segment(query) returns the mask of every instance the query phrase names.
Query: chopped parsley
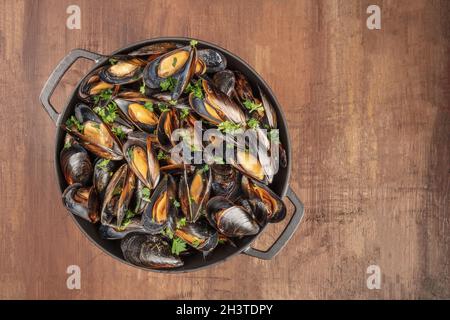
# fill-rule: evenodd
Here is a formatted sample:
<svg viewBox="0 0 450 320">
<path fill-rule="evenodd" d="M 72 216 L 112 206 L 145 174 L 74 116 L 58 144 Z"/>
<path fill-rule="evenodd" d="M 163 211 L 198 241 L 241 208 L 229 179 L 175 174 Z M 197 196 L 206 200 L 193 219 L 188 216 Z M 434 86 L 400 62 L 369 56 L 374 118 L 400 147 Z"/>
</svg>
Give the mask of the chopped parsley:
<svg viewBox="0 0 450 320">
<path fill-rule="evenodd" d="M 185 90 L 185 93 L 189 93 L 193 92 L 194 96 L 200 99 L 203 99 L 204 96 L 202 88 L 202 82 L 200 78 L 197 82 L 193 82 L 188 84 Z"/>
<path fill-rule="evenodd" d="M 64 145 L 63 149 L 67 149 L 71 147 L 71 145 L 72 145 L 70 140 L 67 140 Z"/>
<path fill-rule="evenodd" d="M 241 129 L 241 126 L 232 122 L 227 120 L 227 121 L 222 122 L 218 125 L 218 129 L 223 132 L 228 133 L 233 133 L 238 130 Z"/>
<path fill-rule="evenodd" d="M 162 233 L 162 235 L 166 236 L 170 239 L 173 239 L 174 237 L 174 235 L 172 231 L 169 227 L 165 227 L 167 228 L 163 229 L 161 233 Z"/>
<path fill-rule="evenodd" d="M 77 130 L 82 133 L 84 129 L 84 125 L 81 124 L 76 117 L 72 115 L 66 122 L 66 126 L 70 128 L 75 127 L 76 127 Z"/>
<path fill-rule="evenodd" d="M 93 99 L 95 103 L 96 104 L 97 104 L 102 101 L 108 101 L 111 99 L 112 95 L 112 89 L 104 89 L 98 94 L 94 96 L 93 95 Z"/>
<path fill-rule="evenodd" d="M 117 106 L 115 102 L 111 101 L 108 105 L 102 107 L 98 106 L 93 109 L 93 111 L 99 115 L 105 123 L 110 124 L 114 122 L 117 116 Z"/>
<path fill-rule="evenodd" d="M 177 222 L 177 229 L 179 229 L 185 226 L 187 222 L 186 223 L 186 218 L 184 217 L 182 218 L 178 221 Z"/>
<path fill-rule="evenodd" d="M 205 164 L 200 170 L 201 173 L 205 173 L 205 172 L 209 171 L 209 165 L 207 164 Z"/>
<path fill-rule="evenodd" d="M 201 241 L 198 239 L 194 239 L 191 244 L 193 246 L 197 248 L 198 247 L 201 245 Z"/>
<path fill-rule="evenodd" d="M 150 193 L 151 193 L 149 188 L 145 187 L 141 190 L 142 199 L 147 202 L 150 202 Z"/>
<path fill-rule="evenodd" d="M 174 57 L 172 62 L 172 66 L 175 67 L 177 63 L 177 59 L 178 58 Z"/>
<path fill-rule="evenodd" d="M 109 61 L 111 65 L 115 65 L 118 61 L 118 60 L 114 58 L 110 58 Z"/>
<path fill-rule="evenodd" d="M 177 83 L 177 79 L 176 79 L 172 77 L 168 77 L 168 78 L 161 82 L 160 85 L 162 91 L 168 91 L 172 92 L 173 91 L 175 86 Z"/>
<path fill-rule="evenodd" d="M 131 219 L 135 216 L 135 213 L 133 211 L 129 210 L 127 210 L 126 214 L 121 224 L 120 229 L 123 230 L 131 223 Z"/>
<path fill-rule="evenodd" d="M 193 47 L 195 47 L 198 43 L 198 41 L 193 39 L 190 41 L 190 45 Z"/>
<path fill-rule="evenodd" d="M 110 130 L 120 139 L 125 139 L 126 135 L 126 134 L 121 127 L 114 127 Z"/>
<path fill-rule="evenodd" d="M 172 242 L 172 246 L 171 250 L 172 254 L 178 255 L 182 252 L 187 251 L 186 242 L 179 238 L 175 238 Z"/>
<path fill-rule="evenodd" d="M 253 118 L 252 118 L 247 121 L 248 128 L 249 127 L 253 129 L 255 129 L 259 127 L 259 121 L 257 119 Z"/>
<path fill-rule="evenodd" d="M 153 104 L 154 103 L 150 101 L 146 101 L 144 104 L 144 108 L 152 112 L 154 111 Z"/>
<path fill-rule="evenodd" d="M 243 103 L 244 105 L 249 111 L 251 113 L 255 111 L 260 112 L 264 112 L 264 109 L 261 103 L 255 103 L 249 100 L 245 100 Z"/>
<path fill-rule="evenodd" d="M 163 150 L 159 150 L 158 154 L 157 155 L 157 159 L 160 160 L 165 160 L 169 159 L 169 155 L 166 154 Z"/>
<path fill-rule="evenodd" d="M 143 81 L 141 85 L 139 90 L 142 95 L 145 95 L 146 89 L 145 82 Z"/>
<path fill-rule="evenodd" d="M 103 170 L 103 171 L 107 171 L 107 165 L 109 164 L 110 160 L 108 159 L 104 159 L 100 161 L 97 165 L 97 167 Z"/>
<path fill-rule="evenodd" d="M 279 130 L 277 129 L 273 129 L 268 132 L 268 137 L 271 142 L 278 143 L 280 142 L 279 137 Z"/>
<path fill-rule="evenodd" d="M 164 112 L 169 110 L 169 107 L 166 105 L 162 103 L 158 103 L 157 106 L 160 111 L 160 112 Z"/>
<path fill-rule="evenodd" d="M 179 208 L 180 206 L 180 202 L 178 200 L 174 199 L 172 199 L 172 205 L 173 203 L 174 207 Z"/>
<path fill-rule="evenodd" d="M 188 107 L 185 107 L 180 109 L 180 119 L 183 120 L 187 118 L 189 114 L 190 110 Z"/>
</svg>

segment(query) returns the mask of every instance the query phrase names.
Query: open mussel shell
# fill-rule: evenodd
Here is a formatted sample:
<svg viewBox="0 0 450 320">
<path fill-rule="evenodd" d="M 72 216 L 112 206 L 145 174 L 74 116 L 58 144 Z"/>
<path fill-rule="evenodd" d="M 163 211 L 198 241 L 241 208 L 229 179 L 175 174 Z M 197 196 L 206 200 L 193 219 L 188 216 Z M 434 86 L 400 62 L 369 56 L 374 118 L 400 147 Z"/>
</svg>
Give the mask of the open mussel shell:
<svg viewBox="0 0 450 320">
<path fill-rule="evenodd" d="M 258 157 L 258 154 L 251 150 L 237 147 L 235 152 L 235 156 L 230 156 L 227 160 L 231 165 L 244 174 L 249 176 L 267 185 L 269 178 L 266 174 L 266 170 L 261 162 Z"/>
<path fill-rule="evenodd" d="M 126 214 L 129 209 L 129 205 L 135 188 L 135 176 L 132 170 L 124 163 L 113 175 L 106 189 L 101 212 L 101 222 L 103 225 L 112 226 L 118 228 L 122 228 L 122 223 Z"/>
<path fill-rule="evenodd" d="M 243 198 L 237 199 L 237 203 L 241 206 L 246 209 L 247 212 L 250 212 L 255 221 L 257 222 L 260 227 L 264 227 L 267 223 L 268 221 L 269 213 L 267 208 L 265 204 L 261 200 L 256 198 L 249 199 Z"/>
<path fill-rule="evenodd" d="M 269 222 L 278 222 L 284 219 L 286 215 L 286 207 L 284 203 L 281 198 L 277 195 L 269 188 L 265 185 L 261 183 L 250 178 L 244 176 L 241 181 L 241 187 L 245 194 L 249 199 L 258 199 L 264 204 L 266 209 L 267 209 L 268 219 Z"/>
<path fill-rule="evenodd" d="M 94 165 L 93 182 L 94 187 L 95 186 L 96 190 L 99 195 L 101 200 L 103 199 L 106 189 L 115 171 L 118 166 L 118 162 L 113 161 L 106 159 L 98 158 Z"/>
<path fill-rule="evenodd" d="M 95 223 L 99 221 L 99 204 L 97 195 L 96 191 L 94 187 L 84 187 L 78 183 L 74 183 L 66 188 L 62 196 L 63 203 L 68 210 L 72 213 L 90 222 Z"/>
<path fill-rule="evenodd" d="M 246 120 L 246 117 L 242 109 L 228 96 L 217 88 L 210 82 L 206 79 L 202 79 L 202 86 L 204 93 L 204 97 L 200 98 L 191 93 L 189 97 L 189 101 L 192 109 L 200 116 L 206 120 L 216 125 L 227 120 L 237 124 L 245 124 Z"/>
<path fill-rule="evenodd" d="M 152 106 L 154 102 L 150 99 L 143 99 L 135 98 L 127 99 L 117 98 L 113 100 L 117 105 L 123 115 L 132 123 L 139 129 L 148 133 L 152 133 L 156 127 L 158 123 L 158 115 L 152 110 L 154 109 L 148 107 L 149 102 Z"/>
<path fill-rule="evenodd" d="M 86 105 L 82 104 L 78 104 L 75 108 L 75 118 L 81 123 L 82 127 L 81 129 L 74 126 L 69 127 L 65 125 L 61 126 L 73 136 L 76 141 L 89 151 L 100 157 L 112 160 L 119 160 L 124 159 L 121 150 L 120 143 L 107 125 L 103 123 L 99 116 L 93 112 L 93 110 Z"/>
<path fill-rule="evenodd" d="M 100 70 L 98 74 L 101 80 L 107 83 L 115 85 L 122 85 L 132 83 L 140 80 L 142 77 L 143 68 L 146 64 L 146 62 L 138 58 L 126 58 L 120 57 L 117 62 Z"/>
<path fill-rule="evenodd" d="M 131 263 L 138 266 L 159 269 L 175 268 L 183 265 L 183 261 L 179 257 L 172 254 L 169 243 L 160 237 L 156 236 L 139 233 L 131 233 L 121 240 L 121 248 L 124 258 Z"/>
<path fill-rule="evenodd" d="M 152 56 L 152 57 L 160 55 L 168 52 L 175 49 L 179 48 L 180 46 L 179 44 L 171 42 L 164 42 L 160 43 L 157 43 L 142 47 L 128 54 L 131 56 L 140 56 L 138 57 L 147 56 Z"/>
<path fill-rule="evenodd" d="M 108 240 L 114 240 L 123 239 L 127 234 L 139 232 L 142 233 L 147 233 L 141 224 L 141 217 L 137 216 L 132 218 L 131 217 L 131 222 L 127 225 L 125 229 L 115 227 L 106 225 L 100 225 L 99 229 L 99 233 L 102 238 Z"/>
<path fill-rule="evenodd" d="M 178 195 L 183 213 L 186 217 L 188 221 L 195 222 L 199 218 L 209 199 L 211 184 L 211 170 L 197 169 L 191 176 L 185 170 L 184 174 L 180 178 L 180 182 L 178 190 Z"/>
<path fill-rule="evenodd" d="M 227 68 L 227 61 L 225 56 L 221 53 L 213 49 L 200 49 L 202 50 L 198 50 L 198 59 L 202 61 L 205 64 L 207 73 L 212 73 L 221 71 Z"/>
<path fill-rule="evenodd" d="M 133 212 L 134 212 L 139 215 L 143 213 L 149 204 L 149 202 L 144 194 L 143 190 L 148 188 L 144 184 L 141 180 L 137 179 L 137 185 L 135 189 L 134 195 L 132 200 L 132 204 Z"/>
<path fill-rule="evenodd" d="M 192 247 L 200 251 L 205 252 L 210 252 L 217 246 L 218 242 L 218 235 L 217 231 L 210 226 L 206 221 L 200 220 L 195 223 L 187 223 L 184 227 L 180 228 L 175 231 L 175 235 L 180 238 Z"/>
<path fill-rule="evenodd" d="M 176 209 L 172 202 L 175 198 L 175 183 L 172 177 L 166 174 L 153 192 L 150 201 L 143 214 L 143 226 L 150 234 L 157 234 L 167 227 L 171 230 L 174 230 L 176 215 Z"/>
<path fill-rule="evenodd" d="M 231 200 L 232 200 L 238 195 L 240 187 L 239 179 L 240 177 L 239 171 L 238 171 L 229 165 L 223 164 L 214 164 L 210 166 L 211 170 L 212 178 L 211 188 L 212 192 L 215 196 L 222 196 Z"/>
<path fill-rule="evenodd" d="M 209 222 L 214 227 L 222 234 L 228 237 L 240 237 L 258 234 L 260 229 L 251 212 L 241 206 L 235 205 L 230 201 L 223 197 L 218 196 L 210 199 L 208 202 L 206 209 L 206 215 Z"/>
<path fill-rule="evenodd" d="M 157 58 L 149 63 L 145 68 L 143 77 L 146 86 L 150 88 L 159 88 L 161 83 L 169 78 L 173 78 L 176 82 L 171 93 L 172 100 L 177 100 L 181 95 L 189 82 L 195 71 L 195 64 L 197 52 L 196 49 L 190 46 L 186 46 L 169 52 Z"/>
<path fill-rule="evenodd" d="M 272 105 L 265 94 L 259 86 L 258 87 L 259 93 L 261 98 L 261 102 L 264 110 L 264 120 L 267 125 L 272 129 L 277 128 L 277 117 L 276 112 Z"/>
<path fill-rule="evenodd" d="M 78 93 L 79 97 L 83 100 L 88 102 L 92 102 L 94 96 L 100 93 L 105 90 L 114 88 L 114 84 L 109 83 L 105 82 L 100 78 L 99 73 L 101 69 L 96 69 L 91 73 L 81 82 Z"/>
<path fill-rule="evenodd" d="M 83 147 L 78 144 L 71 144 L 68 148 L 64 147 L 60 153 L 60 163 L 65 179 L 68 184 L 79 183 L 85 186 L 89 184 L 92 178 L 93 170 L 92 164 L 88 153 Z"/>
<path fill-rule="evenodd" d="M 127 162 L 140 181 L 150 190 L 155 188 L 159 181 L 160 173 L 159 163 L 155 156 L 153 148 L 153 143 L 150 137 L 148 135 L 145 143 L 139 139 L 129 138 L 127 142 L 123 146 L 123 153 Z"/>
<path fill-rule="evenodd" d="M 172 110 L 162 112 L 160 116 L 156 132 L 157 138 L 159 144 L 162 149 L 168 152 L 176 144 L 171 138 L 174 131 L 179 128 L 180 125 L 178 117 L 175 109 L 170 109 Z"/>
</svg>

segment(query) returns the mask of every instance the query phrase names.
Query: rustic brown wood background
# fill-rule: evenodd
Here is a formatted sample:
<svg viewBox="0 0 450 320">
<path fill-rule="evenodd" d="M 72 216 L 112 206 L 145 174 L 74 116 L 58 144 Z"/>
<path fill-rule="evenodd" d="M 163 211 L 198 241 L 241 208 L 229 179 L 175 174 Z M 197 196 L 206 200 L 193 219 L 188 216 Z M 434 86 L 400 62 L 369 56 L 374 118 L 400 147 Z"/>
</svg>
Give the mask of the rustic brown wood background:
<svg viewBox="0 0 450 320">
<path fill-rule="evenodd" d="M 449 106 L 450 98 L 449 66 L 450 1 L 346 1 L 85 1 L 81 0 L 23 1 L 0 0 L 0 121 L 0 197 L 1 209 L 0 236 L 0 298 L 67 298 L 71 299 L 114 298 L 201 299 L 230 298 L 259 299 L 376 298 L 450 298 L 450 230 L 449 226 L 450 126 Z M 56 64 L 73 48 L 83 48 L 102 53 L 108 53 L 129 43 L 158 36 L 187 36 L 207 40 L 229 49 L 247 61 L 265 78 L 276 94 L 288 119 L 293 149 L 293 169 L 291 186 L 304 202 L 306 210 L 302 225 L 284 250 L 272 261 L 261 261 L 243 255 L 205 271 L 179 275 L 163 275 L 136 270 L 112 259 L 89 242 L 76 227 L 61 204 L 53 163 L 55 127 L 37 101 L 40 90 Z M 61 107 L 90 63 L 77 63 L 63 80 L 55 95 L 54 104 Z M 378 4 L 382 10 L 382 30 L 371 31 L 366 28 L 368 4 Z M 66 285 L 66 267 L 73 264 L 79 265 L 82 271 L 81 290 L 67 290 Z M 381 290 L 368 290 L 366 268 L 372 264 L 380 265 L 382 275 Z M 72 3 L 81 7 L 81 30 L 66 29 L 67 8 Z M 273 226 L 258 242 L 259 247 L 268 246 L 276 237 L 282 226 Z"/>
</svg>

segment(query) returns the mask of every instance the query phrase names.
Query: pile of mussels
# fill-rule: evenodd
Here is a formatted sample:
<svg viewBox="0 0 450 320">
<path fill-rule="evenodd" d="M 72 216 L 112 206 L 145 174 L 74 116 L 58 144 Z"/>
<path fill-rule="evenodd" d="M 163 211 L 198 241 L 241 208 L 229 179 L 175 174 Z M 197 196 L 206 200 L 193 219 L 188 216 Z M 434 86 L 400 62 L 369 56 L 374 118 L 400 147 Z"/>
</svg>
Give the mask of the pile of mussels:
<svg viewBox="0 0 450 320">
<path fill-rule="evenodd" d="M 111 240 L 119 240 L 124 258 L 132 264 L 149 268 L 171 268 L 183 266 L 183 258 L 198 251 L 206 255 L 220 245 L 234 245 L 233 239 L 256 235 L 266 223 L 281 221 L 287 213 L 282 200 L 269 188 L 274 176 L 270 169 L 270 159 L 250 155 L 248 145 L 227 139 L 226 148 L 235 148 L 238 161 L 226 162 L 216 157 L 197 165 L 174 159 L 169 155 L 175 144 L 171 136 L 176 129 L 184 129 L 183 142 L 190 144 L 193 153 L 201 151 L 202 143 L 193 143 L 192 133 L 195 121 L 202 121 L 204 128 L 215 128 L 228 133 L 251 128 L 266 145 L 276 145 L 279 151 L 276 161 L 286 167 L 286 156 L 282 145 L 272 130 L 277 128 L 276 113 L 261 89 L 251 85 L 241 72 L 228 70 L 224 54 L 212 49 L 198 49 L 194 39 L 187 47 L 176 43 L 159 43 L 144 47 L 128 54 L 111 56 L 108 64 L 95 70 L 82 81 L 78 92 L 80 100 L 71 116 L 62 127 L 67 132 L 60 156 L 60 164 L 68 186 L 62 196 L 64 204 L 70 212 L 98 225 L 101 237 Z M 268 129 L 267 133 L 261 134 L 260 128 Z"/>
</svg>

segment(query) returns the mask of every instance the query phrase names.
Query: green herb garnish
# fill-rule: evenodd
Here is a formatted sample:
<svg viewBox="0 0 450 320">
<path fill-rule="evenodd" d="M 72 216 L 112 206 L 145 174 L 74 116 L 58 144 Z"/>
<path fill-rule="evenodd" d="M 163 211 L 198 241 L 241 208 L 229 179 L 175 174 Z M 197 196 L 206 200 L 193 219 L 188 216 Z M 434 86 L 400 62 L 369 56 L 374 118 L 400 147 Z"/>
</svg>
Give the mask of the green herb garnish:
<svg viewBox="0 0 450 320">
<path fill-rule="evenodd" d="M 174 207 L 179 208 L 181 206 L 179 201 L 175 199 L 172 199 L 172 205 L 173 203 Z"/>
<path fill-rule="evenodd" d="M 249 100 L 245 100 L 243 103 L 244 105 L 249 111 L 251 113 L 255 111 L 259 112 L 263 112 L 264 110 L 264 109 L 261 103 L 255 103 Z"/>
<path fill-rule="evenodd" d="M 66 122 L 66 126 L 70 128 L 74 127 L 75 126 L 77 130 L 81 133 L 82 133 L 84 129 L 84 125 L 83 125 L 77 120 L 75 116 L 72 115 Z"/>
<path fill-rule="evenodd" d="M 185 93 L 189 93 L 193 92 L 194 96 L 200 99 L 203 99 L 204 96 L 202 88 L 202 82 L 200 78 L 197 82 L 193 82 L 188 84 L 185 90 Z"/>
<path fill-rule="evenodd" d="M 164 112 L 169 110 L 169 107 L 166 105 L 162 103 L 158 103 L 157 106 L 160 111 L 160 112 Z"/>
<path fill-rule="evenodd" d="M 200 170 L 201 173 L 205 173 L 205 172 L 209 171 L 209 165 L 207 164 L 205 164 Z"/>
<path fill-rule="evenodd" d="M 153 104 L 151 101 L 146 101 L 144 104 L 144 108 L 152 112 L 154 111 Z"/>
<path fill-rule="evenodd" d="M 200 246 L 201 245 L 201 241 L 197 239 L 194 239 L 191 244 L 193 246 L 196 248 Z"/>
<path fill-rule="evenodd" d="M 172 92 L 173 91 L 175 86 L 177 83 L 177 79 L 176 79 L 172 77 L 169 77 L 160 83 L 161 90 L 164 91 L 168 91 Z"/>
<path fill-rule="evenodd" d="M 111 99 L 112 95 L 112 89 L 104 89 L 97 95 L 93 96 L 93 97 L 95 104 L 97 104 L 101 101 L 108 101 Z"/>
<path fill-rule="evenodd" d="M 103 170 L 103 171 L 107 171 L 107 165 L 109 164 L 110 160 L 108 159 L 104 159 L 100 161 L 97 165 L 97 167 Z"/>
<path fill-rule="evenodd" d="M 174 234 L 173 234 L 172 230 L 167 227 L 164 229 L 163 229 L 161 233 L 162 233 L 162 235 L 166 236 L 170 239 L 173 239 L 174 238 Z"/>
<path fill-rule="evenodd" d="M 120 139 L 125 139 L 126 135 L 126 134 L 121 127 L 114 127 L 110 130 Z"/>
<path fill-rule="evenodd" d="M 172 62 L 172 66 L 175 67 L 177 63 L 177 59 L 178 58 L 174 57 Z"/>
<path fill-rule="evenodd" d="M 118 61 L 118 60 L 114 58 L 110 58 L 109 61 L 111 65 L 113 65 L 117 63 Z"/>
<path fill-rule="evenodd" d="M 105 123 L 106 123 L 110 124 L 114 122 L 117 116 L 117 106 L 115 102 L 111 101 L 107 106 L 102 107 L 98 106 L 93 109 L 93 111 L 99 115 Z"/>
<path fill-rule="evenodd" d="M 144 80 L 140 86 L 140 89 L 139 90 L 142 95 L 145 95 L 146 89 L 145 83 Z"/>
<path fill-rule="evenodd" d="M 190 108 L 185 107 L 180 109 L 180 119 L 183 120 L 187 118 L 190 112 Z"/>
<path fill-rule="evenodd" d="M 149 188 L 145 187 L 141 190 L 142 199 L 147 202 L 150 202 L 150 193 L 151 193 Z"/>
<path fill-rule="evenodd" d="M 268 137 L 270 141 L 274 143 L 278 143 L 280 142 L 279 137 L 279 130 L 277 129 L 273 129 L 268 132 Z"/>
<path fill-rule="evenodd" d="M 116 187 L 115 189 L 114 187 L 113 194 L 111 195 L 116 196 L 117 196 L 121 194 L 122 190 L 122 188 L 120 187 Z"/>
<path fill-rule="evenodd" d="M 179 229 L 185 226 L 187 222 L 185 217 L 181 218 L 181 219 L 177 221 L 177 229 Z"/>
<path fill-rule="evenodd" d="M 253 118 L 252 118 L 247 121 L 248 128 L 249 127 L 253 129 L 255 129 L 259 127 L 259 121 L 257 119 Z"/>
<path fill-rule="evenodd" d="M 63 149 L 67 149 L 71 147 L 71 145 L 72 145 L 70 140 L 67 140 L 64 145 Z"/>
<path fill-rule="evenodd" d="M 157 159 L 160 160 L 165 160 L 169 159 L 169 155 L 166 154 L 163 150 L 159 150 L 158 154 L 157 155 Z"/>
<path fill-rule="evenodd" d="M 222 122 L 218 125 L 218 129 L 223 132 L 228 133 L 233 133 L 238 130 L 241 129 L 241 126 L 232 122 L 227 120 L 227 121 Z"/>
<path fill-rule="evenodd" d="M 190 41 L 190 45 L 193 47 L 195 47 L 198 43 L 198 41 L 193 39 Z"/>
<path fill-rule="evenodd" d="M 186 244 L 183 240 L 179 238 L 175 238 L 172 242 L 172 246 L 171 250 L 172 254 L 178 255 L 182 252 L 186 251 L 187 249 Z"/>
<path fill-rule="evenodd" d="M 131 220 L 135 215 L 136 214 L 132 211 L 128 209 L 124 218 L 122 221 L 120 228 L 120 229 L 124 230 L 131 222 Z"/>
</svg>

